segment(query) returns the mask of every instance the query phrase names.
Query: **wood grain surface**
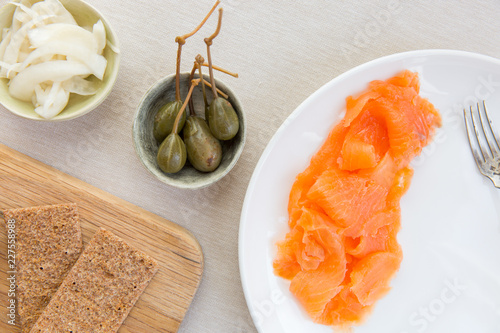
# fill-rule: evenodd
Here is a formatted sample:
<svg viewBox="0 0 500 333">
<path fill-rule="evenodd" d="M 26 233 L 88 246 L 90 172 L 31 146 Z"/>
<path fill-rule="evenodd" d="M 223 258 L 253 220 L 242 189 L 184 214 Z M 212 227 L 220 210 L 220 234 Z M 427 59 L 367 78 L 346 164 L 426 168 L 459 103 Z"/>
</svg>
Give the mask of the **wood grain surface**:
<svg viewBox="0 0 500 333">
<path fill-rule="evenodd" d="M 160 269 L 130 313 L 119 331 L 133 333 L 176 332 L 193 298 L 201 280 L 203 269 L 203 255 L 199 244 L 189 231 L 173 223 L 31 158 L 0 143 L 0 209 L 15 208 L 71 202 L 77 203 L 80 215 L 84 246 L 99 227 L 105 228 L 154 258 L 160 263 Z M 0 332 L 19 332 L 18 328 L 8 324 L 8 305 L 11 299 L 8 295 L 9 287 L 7 277 L 7 234 L 3 216 L 0 217 Z"/>
</svg>

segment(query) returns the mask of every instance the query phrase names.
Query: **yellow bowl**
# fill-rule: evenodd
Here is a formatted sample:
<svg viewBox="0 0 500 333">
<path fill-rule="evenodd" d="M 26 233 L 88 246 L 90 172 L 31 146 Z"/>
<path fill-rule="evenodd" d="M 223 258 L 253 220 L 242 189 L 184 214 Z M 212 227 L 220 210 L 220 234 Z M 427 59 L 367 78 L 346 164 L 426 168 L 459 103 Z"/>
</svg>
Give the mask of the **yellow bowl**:
<svg viewBox="0 0 500 333">
<path fill-rule="evenodd" d="M 71 94 L 68 104 L 64 110 L 56 116 L 50 119 L 41 118 L 35 111 L 32 103 L 19 100 L 9 95 L 8 88 L 8 79 L 0 79 L 0 104 L 16 115 L 29 119 L 47 121 L 56 121 L 73 119 L 83 115 L 91 111 L 104 101 L 111 91 L 117 78 L 120 60 L 120 54 L 113 51 L 109 45 L 109 42 L 119 50 L 118 40 L 109 23 L 97 9 L 81 0 L 59 0 L 73 16 L 80 26 L 93 26 L 100 18 L 105 27 L 107 36 L 108 43 L 103 51 L 103 55 L 107 60 L 107 67 L 102 81 L 92 76 L 88 79 L 94 81 L 98 88 L 96 94 L 89 96 L 84 96 Z M 16 6 L 11 4 L 7 4 L 0 9 L 0 32 L 3 28 L 10 27 L 12 23 L 12 19 Z M 31 0 L 33 4 L 41 0 Z"/>
</svg>

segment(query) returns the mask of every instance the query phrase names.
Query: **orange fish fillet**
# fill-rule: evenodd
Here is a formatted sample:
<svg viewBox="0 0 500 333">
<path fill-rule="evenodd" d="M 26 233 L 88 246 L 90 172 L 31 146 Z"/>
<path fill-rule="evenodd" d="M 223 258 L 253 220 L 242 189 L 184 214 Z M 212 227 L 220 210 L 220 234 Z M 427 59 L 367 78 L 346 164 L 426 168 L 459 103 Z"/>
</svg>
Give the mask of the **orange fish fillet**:
<svg viewBox="0 0 500 333">
<path fill-rule="evenodd" d="M 283 241 L 277 243 L 278 252 L 273 264 L 275 275 L 291 280 L 290 289 L 314 322 L 337 327 L 348 327 L 361 323 L 377 301 L 389 291 L 391 279 L 398 270 L 402 259 L 402 252 L 396 238 L 399 230 L 401 217 L 399 201 L 408 188 L 413 174 L 408 164 L 429 143 L 436 128 L 441 125 L 440 115 L 430 102 L 419 96 L 419 85 L 418 74 L 406 70 L 385 81 L 372 81 L 367 90 L 356 97 L 349 96 L 346 100 L 346 114 L 343 120 L 335 126 L 320 149 L 312 158 L 309 167 L 298 175 L 290 192 L 288 209 L 290 230 Z"/>
</svg>

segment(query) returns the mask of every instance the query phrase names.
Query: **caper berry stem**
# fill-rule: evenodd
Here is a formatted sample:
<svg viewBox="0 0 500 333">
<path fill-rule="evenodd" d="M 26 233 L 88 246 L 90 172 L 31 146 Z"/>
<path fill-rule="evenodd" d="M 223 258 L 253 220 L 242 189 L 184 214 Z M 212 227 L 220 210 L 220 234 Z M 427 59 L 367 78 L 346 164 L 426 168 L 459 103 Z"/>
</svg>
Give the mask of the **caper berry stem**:
<svg viewBox="0 0 500 333">
<path fill-rule="evenodd" d="M 182 42 L 182 45 L 180 41 L 179 41 L 176 64 L 176 90 L 175 97 L 176 101 L 181 101 L 180 90 L 180 70 L 181 56 L 182 46 L 185 41 Z"/>
<path fill-rule="evenodd" d="M 178 128 L 179 122 L 182 116 L 191 97 L 194 87 L 197 86 L 200 81 L 200 79 L 194 79 L 191 81 L 191 85 L 185 100 L 175 119 L 175 120 L 172 132 L 173 133 L 177 134 L 178 132 Z"/>
<path fill-rule="evenodd" d="M 215 32 L 210 36 L 209 37 L 204 39 L 204 40 L 207 45 L 211 45 L 213 41 L 213 39 L 215 39 L 219 33 L 221 28 L 222 16 L 223 12 L 223 8 L 219 8 L 218 24 L 217 25 Z"/>
<path fill-rule="evenodd" d="M 195 61 L 192 69 L 189 76 L 189 83 L 191 86 L 191 83 L 194 78 L 195 73 L 197 68 L 197 62 Z M 194 108 L 194 102 L 192 98 L 191 100 L 190 98 L 188 106 L 189 105 L 190 114 L 191 116 L 195 116 L 196 114 Z"/>
<path fill-rule="evenodd" d="M 240 76 L 236 73 L 231 72 L 227 70 L 212 64 L 212 68 L 219 71 L 234 77 L 237 78 Z M 204 63 L 200 65 L 207 67 L 210 65 L 208 63 L 204 62 Z"/>
<path fill-rule="evenodd" d="M 205 23 L 220 3 L 221 1 L 217 0 L 209 12 L 202 21 L 193 31 L 189 33 L 175 38 L 175 42 L 178 43 L 178 47 L 176 65 L 176 92 L 175 98 L 178 102 L 181 100 L 180 91 L 180 69 L 181 57 L 182 47 L 185 43 L 187 38 L 188 38 L 195 34 Z"/>
<path fill-rule="evenodd" d="M 217 0 L 209 12 L 198 26 L 190 33 L 186 34 L 182 36 L 176 37 L 176 42 L 178 42 L 178 39 L 183 40 L 184 40 L 190 37 L 196 33 L 205 23 L 220 3 L 220 2 L 221 1 Z"/>
<path fill-rule="evenodd" d="M 210 46 L 211 45 L 207 44 L 207 52 L 209 64 L 209 73 L 212 91 L 214 98 L 216 98 L 218 97 L 214 79 L 213 74 L 213 69 L 211 65 L 211 61 Z"/>
<path fill-rule="evenodd" d="M 203 56 L 199 55 L 196 58 L 198 70 L 199 72 L 199 76 L 202 80 L 202 94 L 203 94 L 205 109 L 208 105 L 208 101 L 206 93 L 205 85 L 205 81 L 203 78 L 202 69 L 202 65 L 204 62 Z"/>
<path fill-rule="evenodd" d="M 210 47 L 212 44 L 214 38 L 219 34 L 221 27 L 222 18 L 223 10 L 222 8 L 219 8 L 219 13 L 218 22 L 216 30 L 212 35 L 207 38 L 204 39 L 205 42 L 207 46 L 207 52 L 209 72 L 214 98 L 218 97 L 214 78 L 213 73 L 213 69 L 211 57 Z"/>
<path fill-rule="evenodd" d="M 218 88 L 216 88 L 217 91 L 219 95 L 220 95 L 226 99 L 228 99 L 228 95 L 227 95 Z M 209 82 L 204 79 L 203 80 L 204 84 L 206 85 L 210 88 L 212 88 L 212 86 Z"/>
<path fill-rule="evenodd" d="M 198 67 L 197 63 L 195 62 L 192 69 L 190 73 L 189 81 L 190 83 L 193 78 L 194 80 L 194 76 L 195 72 Z M 228 99 L 228 95 L 223 92 L 218 88 L 216 88 L 219 95 L 220 95 L 226 99 Z M 205 85 L 203 86 L 208 86 L 211 90 L 212 86 L 207 80 L 203 79 L 201 82 Z M 189 105 L 191 108 L 191 103 Z M 214 69 L 217 69 L 215 66 Z"/>
<path fill-rule="evenodd" d="M 194 77 L 194 76 L 198 67 L 197 61 L 194 61 L 193 66 L 190 73 L 189 79 L 190 81 L 195 78 Z M 191 84 L 192 83 L 189 83 L 189 87 Z"/>
</svg>

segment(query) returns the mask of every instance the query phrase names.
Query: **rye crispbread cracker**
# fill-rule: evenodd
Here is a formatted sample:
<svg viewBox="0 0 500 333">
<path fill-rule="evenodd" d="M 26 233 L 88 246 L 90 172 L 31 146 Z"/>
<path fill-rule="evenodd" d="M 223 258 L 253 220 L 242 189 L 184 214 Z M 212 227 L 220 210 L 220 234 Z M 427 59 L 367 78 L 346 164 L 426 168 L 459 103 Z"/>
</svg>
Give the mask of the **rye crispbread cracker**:
<svg viewBox="0 0 500 333">
<path fill-rule="evenodd" d="M 48 332 L 70 332 L 79 333 L 116 332 L 158 269 L 158 265 L 155 260 L 129 245 L 124 241 L 107 230 L 101 229 L 92 237 L 89 243 L 32 329 L 31 333 Z"/>
<path fill-rule="evenodd" d="M 44 309 L 64 279 L 67 273 L 81 254 L 82 248 L 82 239 L 78 212 L 76 204 L 61 204 L 55 205 L 3 210 L 5 222 L 15 219 L 15 253 L 16 257 L 17 285 L 16 295 L 17 301 L 17 309 L 22 333 L 29 332 Z"/>
</svg>

